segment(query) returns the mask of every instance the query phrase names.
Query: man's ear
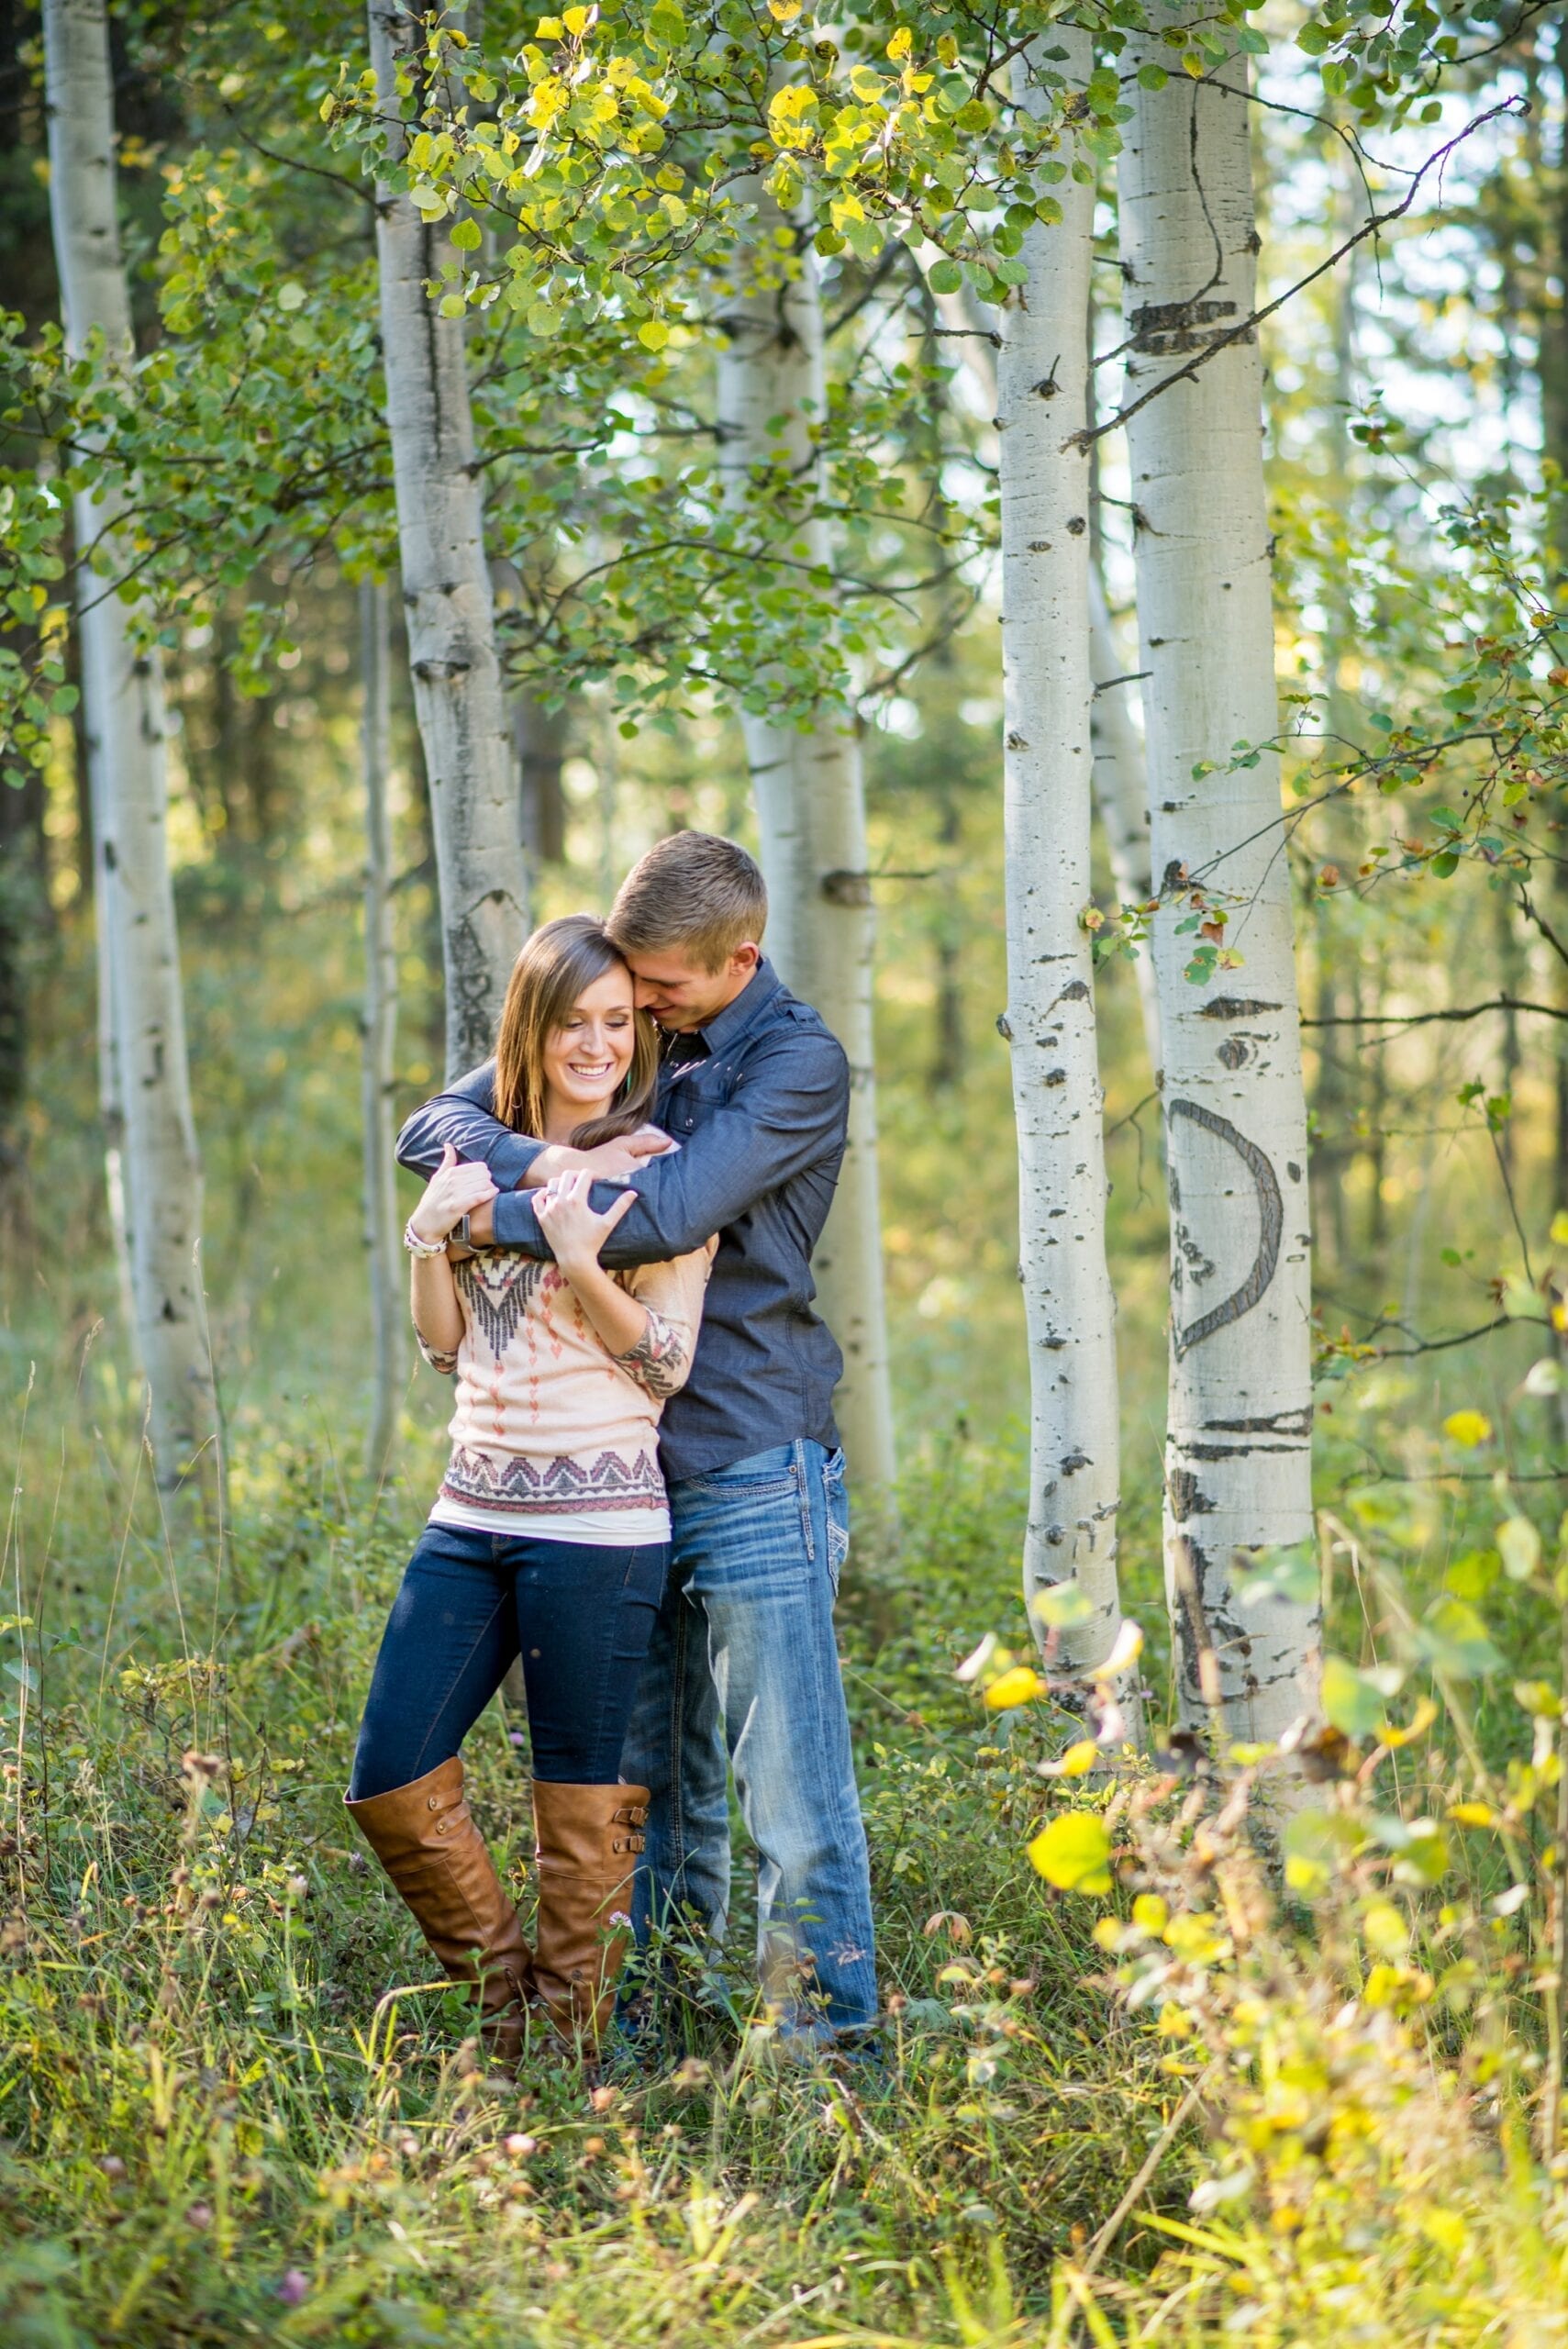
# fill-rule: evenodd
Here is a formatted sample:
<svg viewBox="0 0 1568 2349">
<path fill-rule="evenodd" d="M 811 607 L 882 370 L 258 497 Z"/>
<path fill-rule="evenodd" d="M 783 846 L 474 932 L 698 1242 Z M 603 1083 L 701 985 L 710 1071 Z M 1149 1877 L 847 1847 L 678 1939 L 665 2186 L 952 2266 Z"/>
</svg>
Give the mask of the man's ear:
<svg viewBox="0 0 1568 2349">
<path fill-rule="evenodd" d="M 734 950 L 729 960 L 729 970 L 733 976 L 749 975 L 755 971 L 762 958 L 760 947 L 755 941 L 744 941 Z"/>
</svg>

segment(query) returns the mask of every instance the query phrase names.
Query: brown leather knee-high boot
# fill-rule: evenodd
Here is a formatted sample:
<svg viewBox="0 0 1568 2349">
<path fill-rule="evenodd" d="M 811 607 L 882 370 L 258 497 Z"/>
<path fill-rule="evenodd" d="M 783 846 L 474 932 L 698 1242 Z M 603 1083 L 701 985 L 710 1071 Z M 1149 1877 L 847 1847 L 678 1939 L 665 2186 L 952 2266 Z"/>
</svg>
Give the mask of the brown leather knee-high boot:
<svg viewBox="0 0 1568 2349">
<path fill-rule="evenodd" d="M 410 1785 L 345 1805 L 413 1915 L 434 1954 L 454 1981 L 477 1987 L 483 2033 L 489 2050 L 502 2062 L 515 2061 L 524 2035 L 523 2009 L 534 1993 L 533 1964 L 515 1907 L 506 1893 L 464 1798 L 464 1774 L 462 1760 L 454 1757 Z"/>
<path fill-rule="evenodd" d="M 571 1785 L 533 1780 L 539 1896 L 534 1968 L 538 1995 L 562 2034 L 596 2041 L 609 2018 L 630 1938 L 631 1888 L 636 1858 L 643 1848 L 649 1789 L 627 1785 Z"/>
</svg>

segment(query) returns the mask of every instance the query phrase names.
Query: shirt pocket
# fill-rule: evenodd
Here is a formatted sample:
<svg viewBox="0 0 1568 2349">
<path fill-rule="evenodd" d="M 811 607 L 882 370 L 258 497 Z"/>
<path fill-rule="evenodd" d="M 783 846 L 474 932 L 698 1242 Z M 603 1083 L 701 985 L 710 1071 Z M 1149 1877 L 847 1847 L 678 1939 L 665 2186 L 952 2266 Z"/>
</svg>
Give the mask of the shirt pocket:
<svg viewBox="0 0 1568 2349">
<path fill-rule="evenodd" d="M 659 1121 L 678 1141 L 698 1130 L 714 1112 L 728 1105 L 736 1092 L 740 1079 L 734 1066 L 726 1061 L 694 1063 L 670 1085 L 664 1096 Z"/>
</svg>

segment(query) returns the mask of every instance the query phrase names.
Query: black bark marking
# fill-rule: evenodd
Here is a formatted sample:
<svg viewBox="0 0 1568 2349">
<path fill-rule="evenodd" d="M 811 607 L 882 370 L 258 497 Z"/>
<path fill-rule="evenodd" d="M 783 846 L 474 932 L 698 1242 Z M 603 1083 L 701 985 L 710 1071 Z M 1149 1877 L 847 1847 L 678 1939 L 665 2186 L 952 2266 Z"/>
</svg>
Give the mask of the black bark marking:
<svg viewBox="0 0 1568 2349">
<path fill-rule="evenodd" d="M 1200 1007 L 1200 1016 L 1210 1019 L 1224 1020 L 1257 1017 L 1262 1014 L 1279 1010 L 1283 1008 L 1280 1004 L 1259 999 L 1218 996 Z"/>
<path fill-rule="evenodd" d="M 1214 1503 L 1201 1491 L 1195 1475 L 1189 1470 L 1178 1468 L 1170 1470 L 1167 1482 L 1169 1503 L 1173 1519 L 1178 1524 L 1184 1523 L 1196 1515 L 1212 1512 Z"/>
<path fill-rule="evenodd" d="M 1228 1298 L 1174 1334 L 1174 1352 L 1178 1361 L 1196 1344 L 1251 1309 L 1265 1294 L 1277 1268 L 1283 1228 L 1283 1199 L 1273 1166 L 1265 1154 L 1228 1120 L 1200 1104 L 1178 1098 L 1169 1104 L 1170 1118 L 1185 1117 L 1231 1145 L 1254 1178 L 1262 1226 L 1256 1256 L 1245 1280 Z"/>
<path fill-rule="evenodd" d="M 1311 1433 L 1312 1419 L 1310 1405 L 1262 1416 L 1229 1419 L 1210 1420 L 1205 1423 L 1207 1431 L 1218 1434 L 1234 1433 L 1239 1434 L 1264 1433 L 1304 1437 Z"/>
<path fill-rule="evenodd" d="M 1217 1056 L 1222 1065 L 1231 1072 L 1244 1065 L 1250 1055 L 1250 1045 L 1241 1038 L 1233 1036 L 1226 1039 L 1218 1049 Z"/>
</svg>

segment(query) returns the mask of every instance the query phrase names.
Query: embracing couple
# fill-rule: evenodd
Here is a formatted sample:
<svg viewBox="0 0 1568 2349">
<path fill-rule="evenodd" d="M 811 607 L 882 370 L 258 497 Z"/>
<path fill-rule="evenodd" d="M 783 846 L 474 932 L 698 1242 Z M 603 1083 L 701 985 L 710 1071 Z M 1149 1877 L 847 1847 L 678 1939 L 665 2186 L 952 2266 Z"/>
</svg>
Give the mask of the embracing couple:
<svg viewBox="0 0 1568 2349">
<path fill-rule="evenodd" d="M 762 953 L 767 899 L 758 866 L 733 842 L 688 831 L 662 841 L 631 871 L 605 923 L 582 914 L 543 925 L 524 946 L 508 985 L 494 1059 L 408 1119 L 398 1156 L 430 1179 L 407 1227 L 414 1321 L 425 1359 L 457 1381 L 450 1463 L 388 1619 L 357 1747 L 348 1806 L 445 1970 L 474 1989 L 492 2054 L 515 2058 L 532 2018 L 590 2049 L 608 2024 L 628 1937 L 684 1918 L 720 1939 L 729 1902 L 728 1767 L 758 1861 L 758 1963 L 766 2012 L 784 2035 L 828 2045 L 866 2030 L 877 2006 L 867 1861 L 831 1615 L 849 1539 L 844 1473 L 830 1408 L 841 1356 L 813 1308 L 809 1259 L 828 1211 L 845 1145 L 849 1087 L 846 1056 L 819 1017 L 785 989 Z M 520 1654 L 529 1712 L 539 1908 L 532 1949 L 464 1801 L 462 1742 Z"/>
</svg>

